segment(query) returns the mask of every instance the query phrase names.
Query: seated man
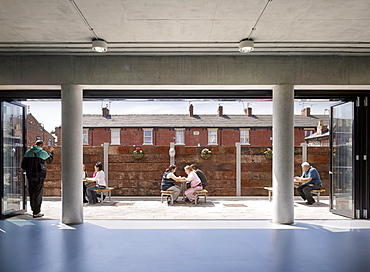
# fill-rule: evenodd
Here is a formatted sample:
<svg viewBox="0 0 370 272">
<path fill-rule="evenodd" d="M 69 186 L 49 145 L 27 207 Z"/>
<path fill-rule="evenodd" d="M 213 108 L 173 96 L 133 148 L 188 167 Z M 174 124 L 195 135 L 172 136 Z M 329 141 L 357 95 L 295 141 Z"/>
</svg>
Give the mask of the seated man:
<svg viewBox="0 0 370 272">
<path fill-rule="evenodd" d="M 303 173 L 301 177 L 295 177 L 296 180 L 307 181 L 297 188 L 298 193 L 299 193 L 303 200 L 307 200 L 307 205 L 311 205 L 315 203 L 316 202 L 311 193 L 312 190 L 316 190 L 321 188 L 322 184 L 318 171 L 307 162 L 305 162 L 301 164 L 303 171 Z"/>
</svg>

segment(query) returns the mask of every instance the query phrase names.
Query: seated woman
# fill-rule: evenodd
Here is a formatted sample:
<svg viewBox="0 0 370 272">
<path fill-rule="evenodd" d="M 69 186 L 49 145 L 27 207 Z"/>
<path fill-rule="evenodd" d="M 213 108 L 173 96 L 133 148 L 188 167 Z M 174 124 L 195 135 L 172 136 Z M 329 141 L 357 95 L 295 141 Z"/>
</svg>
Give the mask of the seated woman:
<svg viewBox="0 0 370 272">
<path fill-rule="evenodd" d="M 187 176 L 186 180 L 190 182 L 190 188 L 185 191 L 185 194 L 188 200 L 192 203 L 196 202 L 195 201 L 194 191 L 201 190 L 204 188 L 201 185 L 201 180 L 191 166 L 190 167 L 189 165 L 185 167 L 185 171 L 188 176 Z"/>
<path fill-rule="evenodd" d="M 164 190 L 169 190 L 174 191 L 173 198 L 174 196 L 174 203 L 177 203 L 177 199 L 180 194 L 181 190 L 179 186 L 175 185 L 175 181 L 185 180 L 183 179 L 185 178 L 175 176 L 174 172 L 175 173 L 177 169 L 176 165 L 170 165 L 163 174 L 161 184 L 161 190 L 166 191 Z M 170 201 L 168 196 L 168 205 Z"/>
<path fill-rule="evenodd" d="M 97 162 L 94 167 L 95 171 L 93 177 L 91 178 L 86 178 L 86 180 L 91 181 L 95 181 L 97 185 L 89 187 L 86 191 L 89 203 L 91 204 L 95 204 L 98 202 L 96 194 L 94 190 L 97 189 L 102 189 L 106 188 L 106 183 L 105 174 L 103 170 L 102 171 L 103 166 L 101 162 Z"/>
</svg>

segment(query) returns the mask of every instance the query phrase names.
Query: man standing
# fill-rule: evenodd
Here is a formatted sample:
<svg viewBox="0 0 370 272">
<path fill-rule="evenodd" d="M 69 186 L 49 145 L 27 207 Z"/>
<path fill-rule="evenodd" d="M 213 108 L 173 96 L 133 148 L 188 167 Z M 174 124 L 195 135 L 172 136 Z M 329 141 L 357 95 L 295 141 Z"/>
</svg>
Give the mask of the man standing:
<svg viewBox="0 0 370 272">
<path fill-rule="evenodd" d="M 305 162 L 301 164 L 303 171 L 303 173 L 301 177 L 295 177 L 296 180 L 306 181 L 306 182 L 297 188 L 298 194 L 299 193 L 303 200 L 307 200 L 307 205 L 311 205 L 315 203 L 316 202 L 311 193 L 312 190 L 316 190 L 321 188 L 322 184 L 318 171 L 307 162 Z"/>
<path fill-rule="evenodd" d="M 47 168 L 46 170 L 45 163 L 50 165 L 53 160 L 53 146 L 51 149 L 50 155 L 42 149 L 43 145 L 43 141 L 37 140 L 34 146 L 27 150 L 22 161 L 21 166 L 26 172 L 28 182 L 28 186 L 30 201 L 31 208 L 33 212 L 33 218 L 36 218 L 44 216 L 44 214 L 40 213 L 41 209 L 42 198 L 43 192 L 44 180 L 46 176 Z"/>
<path fill-rule="evenodd" d="M 205 175 L 201 169 L 197 168 L 198 167 L 194 164 L 191 165 L 191 166 L 197 175 L 200 179 L 202 184 L 202 188 L 203 186 L 204 190 L 207 185 L 208 187 L 208 183 Z"/>
</svg>

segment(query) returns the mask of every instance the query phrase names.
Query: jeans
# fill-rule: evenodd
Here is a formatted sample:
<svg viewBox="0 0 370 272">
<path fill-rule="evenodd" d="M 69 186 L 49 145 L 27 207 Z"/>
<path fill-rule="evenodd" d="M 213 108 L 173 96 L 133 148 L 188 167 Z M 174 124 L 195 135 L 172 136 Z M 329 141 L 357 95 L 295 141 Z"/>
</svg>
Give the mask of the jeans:
<svg viewBox="0 0 370 272">
<path fill-rule="evenodd" d="M 307 200 L 309 202 L 307 203 L 312 203 L 316 202 L 312 196 L 311 192 L 312 190 L 316 190 L 321 188 L 321 186 L 317 184 L 306 184 L 299 186 L 297 189 L 298 193 L 299 193 L 303 200 Z"/>
<path fill-rule="evenodd" d="M 92 186 L 88 188 L 87 188 L 86 192 L 87 194 L 88 200 L 90 204 L 94 204 L 98 202 L 96 194 L 94 190 L 97 189 L 102 189 L 106 188 L 106 186 L 94 185 L 96 186 Z"/>
</svg>

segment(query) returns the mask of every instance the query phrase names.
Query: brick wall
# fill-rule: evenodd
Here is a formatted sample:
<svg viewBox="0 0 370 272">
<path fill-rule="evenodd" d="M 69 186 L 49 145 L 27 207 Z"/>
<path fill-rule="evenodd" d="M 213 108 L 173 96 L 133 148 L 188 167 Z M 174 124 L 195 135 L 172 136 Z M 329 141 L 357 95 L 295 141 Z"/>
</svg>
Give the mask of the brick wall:
<svg viewBox="0 0 370 272">
<path fill-rule="evenodd" d="M 115 196 L 158 196 L 162 174 L 169 164 L 168 146 L 141 146 L 146 156 L 139 160 L 135 159 L 133 155 L 134 146 L 109 146 L 109 186 L 117 188 L 111 192 Z M 198 165 L 206 175 L 209 182 L 209 195 L 214 196 L 236 196 L 236 162 L 235 147 L 209 147 L 213 154 L 210 159 L 205 160 L 200 157 L 200 152 L 205 147 L 197 147 L 175 146 L 176 153 L 175 162 L 178 167 L 177 175 L 186 176 L 183 170 L 184 166 L 193 163 Z M 266 196 L 268 192 L 262 188 L 272 185 L 272 160 L 266 159 L 263 154 L 267 147 L 254 147 L 242 146 L 242 196 Z M 324 183 L 323 188 L 329 193 L 329 147 L 308 147 L 308 160 L 319 172 Z M 56 147 L 54 152 L 55 156 L 53 164 L 48 166 L 49 171 L 45 183 L 44 196 L 61 196 L 61 174 L 60 147 Z M 98 161 L 103 162 L 103 147 L 92 147 L 84 146 L 84 160 L 89 176 L 93 175 L 93 166 Z M 295 175 L 301 175 L 301 147 L 295 147 Z"/>
</svg>

